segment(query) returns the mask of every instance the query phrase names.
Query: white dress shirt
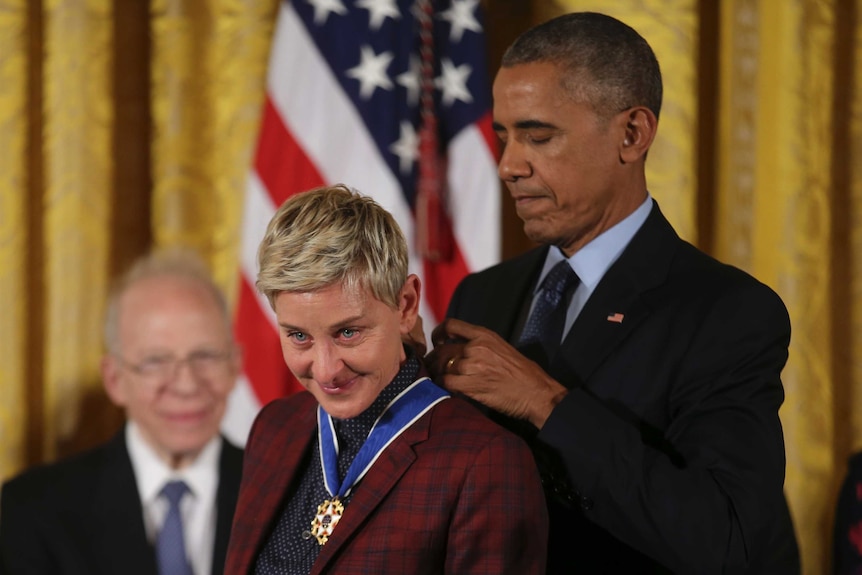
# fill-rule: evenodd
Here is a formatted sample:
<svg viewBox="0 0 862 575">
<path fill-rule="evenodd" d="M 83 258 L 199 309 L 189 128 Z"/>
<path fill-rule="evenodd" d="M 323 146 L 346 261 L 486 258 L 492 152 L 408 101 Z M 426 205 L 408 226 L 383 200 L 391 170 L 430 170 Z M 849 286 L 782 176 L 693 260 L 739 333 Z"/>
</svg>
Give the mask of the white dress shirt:
<svg viewBox="0 0 862 575">
<path fill-rule="evenodd" d="M 144 440 L 137 425 L 130 421 L 125 428 L 126 441 L 142 505 L 145 529 L 149 541 L 153 544 L 165 520 L 169 505 L 166 498 L 160 496 L 160 492 L 167 481 L 183 480 L 189 489 L 179 505 L 183 523 L 185 549 L 194 575 L 211 575 L 217 514 L 216 497 L 218 482 L 218 466 L 222 445 L 221 437 L 217 436 L 208 442 L 194 462 L 180 470 L 174 470 L 164 463 Z"/>
</svg>

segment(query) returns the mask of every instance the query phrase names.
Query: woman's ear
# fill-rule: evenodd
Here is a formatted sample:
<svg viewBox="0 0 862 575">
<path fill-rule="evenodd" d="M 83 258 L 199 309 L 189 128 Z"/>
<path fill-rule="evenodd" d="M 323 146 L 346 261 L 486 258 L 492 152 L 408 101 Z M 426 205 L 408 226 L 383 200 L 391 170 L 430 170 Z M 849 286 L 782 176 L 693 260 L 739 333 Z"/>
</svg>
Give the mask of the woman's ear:
<svg viewBox="0 0 862 575">
<path fill-rule="evenodd" d="M 410 274 L 404 284 L 399 295 L 400 328 L 402 336 L 409 334 L 413 329 L 419 315 L 419 311 L 421 292 L 421 282 L 418 276 L 414 274 Z"/>
<path fill-rule="evenodd" d="M 402 343 L 413 348 L 417 357 L 424 357 L 427 351 L 427 344 L 422 322 L 422 318 L 419 312 L 421 289 L 421 282 L 416 274 L 411 274 L 403 286 L 399 297 L 400 331 Z"/>
</svg>

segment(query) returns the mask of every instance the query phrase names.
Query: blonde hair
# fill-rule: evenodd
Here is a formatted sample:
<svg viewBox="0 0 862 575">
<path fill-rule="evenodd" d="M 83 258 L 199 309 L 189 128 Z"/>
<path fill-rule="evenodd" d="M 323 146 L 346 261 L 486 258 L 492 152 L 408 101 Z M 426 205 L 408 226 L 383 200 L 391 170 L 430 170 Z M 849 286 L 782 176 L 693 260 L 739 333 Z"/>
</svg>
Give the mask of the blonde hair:
<svg viewBox="0 0 862 575">
<path fill-rule="evenodd" d="M 107 350 L 113 353 L 119 352 L 119 330 L 120 299 L 133 285 L 142 280 L 157 277 L 172 277 L 185 279 L 195 282 L 205 289 L 212 297 L 223 316 L 227 333 L 231 333 L 231 320 L 226 300 L 221 290 L 215 283 L 205 263 L 195 251 L 181 247 L 161 248 L 137 260 L 114 284 L 108 298 L 104 326 L 104 339 Z"/>
<path fill-rule="evenodd" d="M 310 292 L 341 282 L 350 289 L 357 288 L 369 289 L 376 299 L 394 308 L 398 307 L 400 292 L 407 278 L 408 257 L 406 240 L 393 216 L 372 199 L 362 195 L 342 184 L 316 188 L 291 197 L 282 205 L 269 223 L 258 251 L 259 270 L 256 286 L 274 308 L 276 296 L 281 292 Z"/>
</svg>

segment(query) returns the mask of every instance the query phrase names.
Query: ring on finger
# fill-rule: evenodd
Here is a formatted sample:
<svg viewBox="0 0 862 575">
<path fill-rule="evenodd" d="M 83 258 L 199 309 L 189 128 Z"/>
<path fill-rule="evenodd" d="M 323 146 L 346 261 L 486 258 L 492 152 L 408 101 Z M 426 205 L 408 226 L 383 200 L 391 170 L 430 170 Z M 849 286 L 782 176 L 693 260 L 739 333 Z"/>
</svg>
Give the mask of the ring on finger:
<svg viewBox="0 0 862 575">
<path fill-rule="evenodd" d="M 457 358 L 456 356 L 451 356 L 453 357 L 450 357 L 445 366 L 445 373 L 452 373 L 453 369 L 455 363 Z"/>
</svg>

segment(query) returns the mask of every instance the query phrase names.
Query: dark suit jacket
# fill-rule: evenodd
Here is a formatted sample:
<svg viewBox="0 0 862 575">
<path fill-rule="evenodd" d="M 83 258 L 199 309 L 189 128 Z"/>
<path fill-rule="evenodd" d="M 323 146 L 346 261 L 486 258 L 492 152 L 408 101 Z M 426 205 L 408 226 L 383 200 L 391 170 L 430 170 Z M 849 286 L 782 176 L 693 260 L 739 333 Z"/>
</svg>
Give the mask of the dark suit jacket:
<svg viewBox="0 0 862 575">
<path fill-rule="evenodd" d="M 122 431 L 106 444 L 80 455 L 54 464 L 31 469 L 5 484 L 0 495 L 0 575 L 155 575 L 157 571 L 154 549 L 146 537 L 140 500 L 124 435 Z M 217 491 L 217 520 L 212 574 L 222 575 L 232 518 L 238 493 L 242 463 L 242 451 L 224 439 L 219 465 L 220 475 Z"/>
<path fill-rule="evenodd" d="M 779 374 L 787 360 L 790 330 L 787 312 L 777 294 L 740 270 L 719 263 L 680 239 L 656 206 L 638 233 L 595 289 L 552 362 L 537 354 L 532 357 L 554 378 L 571 390 L 537 435 L 534 427 L 495 416 L 531 441 L 549 496 L 551 531 L 548 573 L 797 573 L 799 569 L 797 546 L 783 492 L 785 463 L 783 437 L 778 411 L 784 396 Z M 447 315 L 489 328 L 513 343 L 548 249 L 540 248 L 464 279 L 453 296 Z M 623 314 L 621 323 L 607 319 L 614 314 Z"/>
<path fill-rule="evenodd" d="M 355 488 L 343 516 L 316 561 L 310 574 L 343 573 L 352 575 L 489 574 L 530 575 L 544 573 L 547 538 L 547 518 L 540 480 L 527 447 L 520 439 L 491 422 L 470 405 L 460 399 L 447 399 L 437 404 L 393 441 Z M 256 418 L 247 446 L 241 487 L 225 571 L 233 575 L 253 573 L 255 561 L 279 519 L 292 483 L 299 480 L 298 467 L 311 446 L 315 445 L 317 400 L 306 392 L 268 404 Z"/>
<path fill-rule="evenodd" d="M 840 490 L 836 507 L 833 536 L 833 564 L 832 572 L 836 575 L 862 575 L 862 453 L 856 453 L 849 459 L 847 473 L 844 479 Z"/>
</svg>

